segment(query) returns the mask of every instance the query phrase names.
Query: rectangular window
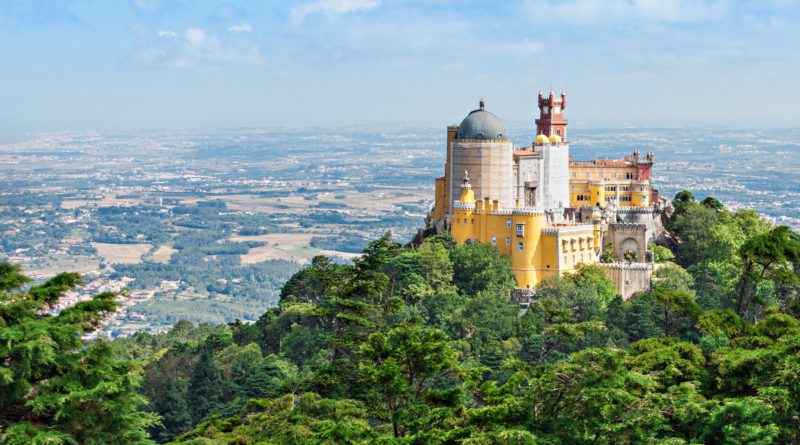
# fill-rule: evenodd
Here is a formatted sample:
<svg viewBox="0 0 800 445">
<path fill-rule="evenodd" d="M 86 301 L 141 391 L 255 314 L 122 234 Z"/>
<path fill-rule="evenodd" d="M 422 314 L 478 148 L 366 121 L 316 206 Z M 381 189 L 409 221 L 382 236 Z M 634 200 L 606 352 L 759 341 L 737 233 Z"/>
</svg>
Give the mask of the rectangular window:
<svg viewBox="0 0 800 445">
<path fill-rule="evenodd" d="M 516 232 L 517 236 L 524 236 L 524 224 L 517 224 L 516 227 Z"/>
<path fill-rule="evenodd" d="M 506 236 L 506 245 L 510 245 L 511 243 L 511 238 L 510 236 Z"/>
<path fill-rule="evenodd" d="M 507 218 L 506 221 L 506 226 L 507 228 L 511 228 L 512 224 L 512 220 L 511 218 Z"/>
</svg>

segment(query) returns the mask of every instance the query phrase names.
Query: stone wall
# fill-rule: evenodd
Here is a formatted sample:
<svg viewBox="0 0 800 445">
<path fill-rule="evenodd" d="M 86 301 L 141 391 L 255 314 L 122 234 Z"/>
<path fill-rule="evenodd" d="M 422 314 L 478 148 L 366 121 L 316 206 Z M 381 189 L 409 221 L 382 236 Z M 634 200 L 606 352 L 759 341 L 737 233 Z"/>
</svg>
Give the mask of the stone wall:
<svg viewBox="0 0 800 445">
<path fill-rule="evenodd" d="M 614 255 L 620 260 L 625 260 L 625 253 L 629 251 L 634 252 L 636 256 L 633 262 L 645 262 L 647 259 L 647 225 L 639 223 L 612 223 L 608 225 L 608 231 L 603 241 L 605 243 L 612 243 Z"/>
<path fill-rule="evenodd" d="M 452 143 L 451 152 L 452 158 L 450 179 L 450 195 L 451 203 L 460 198 L 460 187 L 465 171 L 469 172 L 469 177 L 476 200 L 481 200 L 486 197 L 499 201 L 500 207 L 514 207 L 514 190 L 512 164 L 512 143 L 504 140 L 457 140 Z"/>
<path fill-rule="evenodd" d="M 652 273 L 653 269 L 651 264 L 637 263 L 599 263 L 605 270 L 610 279 L 615 283 L 618 293 L 623 299 L 628 300 L 631 296 L 637 292 L 650 290 L 652 282 Z"/>
</svg>

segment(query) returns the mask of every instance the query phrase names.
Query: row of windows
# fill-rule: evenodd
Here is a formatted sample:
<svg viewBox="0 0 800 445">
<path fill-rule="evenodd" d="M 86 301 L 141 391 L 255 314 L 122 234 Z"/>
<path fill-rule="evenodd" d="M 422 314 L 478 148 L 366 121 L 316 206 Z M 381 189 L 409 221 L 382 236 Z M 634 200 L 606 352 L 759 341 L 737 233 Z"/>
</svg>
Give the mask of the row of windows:
<svg viewBox="0 0 800 445">
<path fill-rule="evenodd" d="M 624 176 L 628 180 L 636 178 L 633 172 L 626 172 Z M 613 171 L 610 178 L 617 179 L 618 177 L 618 173 Z M 598 177 L 609 178 L 605 174 L 605 172 L 601 172 L 599 175 L 595 175 Z M 585 174 L 585 179 L 591 179 L 591 173 L 587 171 Z M 577 179 L 577 172 L 573 172 L 571 177 Z"/>
<path fill-rule="evenodd" d="M 586 260 L 583 253 L 581 253 L 578 258 L 575 253 L 572 256 L 572 263 L 575 264 L 579 258 L 581 263 L 582 262 L 586 261 Z M 593 257 L 593 253 L 589 251 L 588 256 L 588 260 L 591 261 Z M 568 263 L 568 256 L 564 254 L 564 263 Z"/>
<path fill-rule="evenodd" d="M 577 240 L 562 240 L 562 252 L 566 253 L 569 250 L 575 251 L 576 250 L 583 250 L 590 249 L 594 243 L 594 239 L 588 239 L 580 238 Z"/>
<path fill-rule="evenodd" d="M 506 236 L 505 239 L 505 243 L 506 245 L 510 245 L 511 243 L 511 238 L 510 236 Z M 496 236 L 492 236 L 491 241 L 492 244 L 495 245 L 497 244 L 497 238 Z"/>
</svg>

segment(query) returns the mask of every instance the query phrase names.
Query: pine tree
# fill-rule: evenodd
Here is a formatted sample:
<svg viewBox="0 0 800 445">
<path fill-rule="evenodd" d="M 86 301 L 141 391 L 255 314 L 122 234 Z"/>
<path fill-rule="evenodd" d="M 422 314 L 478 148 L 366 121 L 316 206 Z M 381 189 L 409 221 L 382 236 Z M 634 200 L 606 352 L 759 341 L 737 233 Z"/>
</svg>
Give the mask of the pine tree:
<svg viewBox="0 0 800 445">
<path fill-rule="evenodd" d="M 199 358 L 199 360 L 195 366 L 190 378 L 189 393 L 188 399 L 193 420 L 195 424 L 203 420 L 221 404 L 223 393 L 223 382 L 219 369 L 213 360 L 211 352 L 204 347 Z"/>
<path fill-rule="evenodd" d="M 82 341 L 83 336 L 95 330 L 106 316 L 115 310 L 117 294 L 108 292 L 95 295 L 92 300 L 79 303 L 51 316 L 49 311 L 66 291 L 73 289 L 80 283 L 80 277 L 73 273 L 63 273 L 24 292 L 17 290 L 30 280 L 20 273 L 20 267 L 0 262 L 0 387 L 0 443 L 22 444 L 33 443 L 130 444 L 152 443 L 147 437 L 146 428 L 154 424 L 158 416 L 137 410 L 146 400 L 134 391 L 140 380 L 140 371 L 135 363 L 121 359 L 107 341 Z"/>
<path fill-rule="evenodd" d="M 171 379 L 166 382 L 165 387 L 157 394 L 153 404 L 153 409 L 162 416 L 162 426 L 153 430 L 159 441 L 164 442 L 174 439 L 178 435 L 188 430 L 192 427 L 192 416 L 189 410 L 184 391 L 179 381 Z"/>
</svg>

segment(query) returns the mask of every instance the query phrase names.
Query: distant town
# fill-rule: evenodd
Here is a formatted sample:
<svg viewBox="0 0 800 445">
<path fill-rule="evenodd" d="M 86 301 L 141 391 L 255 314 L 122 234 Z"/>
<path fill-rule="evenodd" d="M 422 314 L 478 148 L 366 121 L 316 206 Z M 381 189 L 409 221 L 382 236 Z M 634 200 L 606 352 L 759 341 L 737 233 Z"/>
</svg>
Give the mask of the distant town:
<svg viewBox="0 0 800 445">
<path fill-rule="evenodd" d="M 43 279 L 63 270 L 83 273 L 86 284 L 61 303 L 67 305 L 98 292 L 127 289 L 122 310 L 108 321 L 104 334 L 118 336 L 142 330 L 162 331 L 179 319 L 214 322 L 254 319 L 277 301 L 280 287 L 291 274 L 315 255 L 327 255 L 345 263 L 356 256 L 368 241 L 391 231 L 394 239 L 407 242 L 423 224 L 435 196 L 430 178 L 437 176 L 444 160 L 445 133 L 437 129 L 359 128 L 331 131 L 307 129 L 247 129 L 207 132 L 165 130 L 123 134 L 80 132 L 34 135 L 22 141 L 0 144 L 0 257 L 21 265 L 34 279 Z M 716 196 L 732 209 L 753 208 L 776 223 L 800 229 L 800 184 L 795 180 L 800 169 L 800 131 L 785 130 L 766 131 L 691 129 L 576 130 L 571 131 L 571 153 L 578 159 L 615 159 L 636 150 L 657 152 L 652 178 L 662 196 L 671 197 L 682 188 L 692 190 L 697 197 Z M 512 127 L 508 129 L 513 142 L 522 147 L 532 142 L 514 139 L 529 133 Z"/>
</svg>

